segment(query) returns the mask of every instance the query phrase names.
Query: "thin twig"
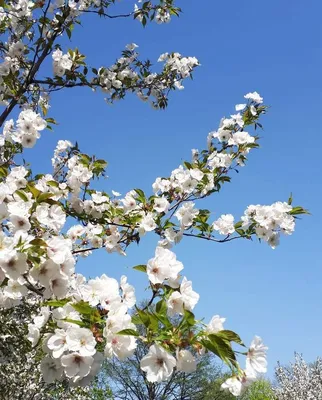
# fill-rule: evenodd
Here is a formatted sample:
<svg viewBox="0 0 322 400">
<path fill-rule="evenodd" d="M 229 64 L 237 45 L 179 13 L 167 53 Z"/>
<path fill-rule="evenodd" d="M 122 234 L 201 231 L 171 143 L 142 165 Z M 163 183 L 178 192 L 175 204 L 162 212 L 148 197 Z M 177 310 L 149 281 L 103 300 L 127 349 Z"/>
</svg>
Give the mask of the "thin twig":
<svg viewBox="0 0 322 400">
<path fill-rule="evenodd" d="M 227 236 L 225 239 L 215 239 L 211 237 L 207 236 L 202 236 L 194 234 L 184 233 L 183 232 L 183 236 L 194 237 L 202 239 L 219 243 L 225 243 L 234 240 L 242 238 L 248 238 L 248 236 L 243 236 L 243 235 L 232 237 Z"/>
<path fill-rule="evenodd" d="M 104 13 L 104 12 L 92 10 L 83 10 L 80 12 L 85 13 L 89 13 L 98 14 L 99 16 L 103 16 L 111 19 L 124 18 L 129 17 L 135 14 L 133 12 L 126 14 L 112 15 Z"/>
</svg>

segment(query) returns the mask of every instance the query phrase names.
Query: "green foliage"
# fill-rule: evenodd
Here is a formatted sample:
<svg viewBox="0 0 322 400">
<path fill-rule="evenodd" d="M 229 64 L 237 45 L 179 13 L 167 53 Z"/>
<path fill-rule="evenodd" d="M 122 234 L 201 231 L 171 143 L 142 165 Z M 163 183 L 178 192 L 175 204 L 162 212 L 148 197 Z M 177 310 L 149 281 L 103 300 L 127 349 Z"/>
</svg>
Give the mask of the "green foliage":
<svg viewBox="0 0 322 400">
<path fill-rule="evenodd" d="M 263 379 L 259 379 L 261 380 L 256 381 L 250 385 L 250 386 L 247 390 L 243 395 L 240 400 L 278 400 L 274 395 L 274 394 L 271 383 L 267 380 Z"/>
<path fill-rule="evenodd" d="M 202 394 L 198 399 L 203 400 L 235 400 L 237 399 L 233 395 L 228 392 L 222 390 L 221 387 L 222 383 L 230 376 L 221 375 L 223 376 L 220 376 L 216 379 L 212 380 L 205 385 L 203 389 Z"/>
<path fill-rule="evenodd" d="M 145 274 L 147 270 L 147 266 L 145 265 L 136 265 L 138 266 L 134 266 L 133 269 L 138 271 L 145 272 Z"/>
</svg>

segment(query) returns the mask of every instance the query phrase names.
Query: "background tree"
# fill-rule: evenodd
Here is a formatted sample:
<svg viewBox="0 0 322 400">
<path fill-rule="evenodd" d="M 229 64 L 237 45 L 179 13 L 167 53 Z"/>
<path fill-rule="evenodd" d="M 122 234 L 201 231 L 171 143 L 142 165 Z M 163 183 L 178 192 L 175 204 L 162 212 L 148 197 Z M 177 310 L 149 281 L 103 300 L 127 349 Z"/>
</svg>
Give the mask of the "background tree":
<svg viewBox="0 0 322 400">
<path fill-rule="evenodd" d="M 274 394 L 272 385 L 268 380 L 264 379 L 259 379 L 259 380 L 252 383 L 246 391 L 240 398 L 240 400 L 277 400 L 276 396 Z"/>
<path fill-rule="evenodd" d="M 277 383 L 276 387 L 274 391 L 278 400 L 322 400 L 322 359 L 318 358 L 311 364 L 305 362 L 301 354 L 295 353 L 295 362 L 285 366 L 278 364 L 278 365 L 275 371 L 275 375 Z"/>
<path fill-rule="evenodd" d="M 35 295 L 25 299 L 18 307 L 7 309 L 0 308 L 0 400 L 101 400 L 110 398 L 111 392 L 109 388 L 97 379 L 92 382 L 91 386 L 86 388 L 69 386 L 66 380 L 62 382 L 56 381 L 49 384 L 44 381 L 41 372 L 41 353 L 37 349 L 32 349 L 30 341 L 27 338 L 28 330 L 27 326 L 32 320 L 33 315 L 37 312 L 38 306 L 38 300 Z"/>
<path fill-rule="evenodd" d="M 205 400 L 232 400 L 237 398 L 231 394 L 231 393 L 227 391 L 223 391 L 222 387 L 221 386 L 228 377 L 228 375 L 226 374 L 221 373 L 217 378 L 211 380 L 205 384 L 200 400 L 204 399 Z"/>
<path fill-rule="evenodd" d="M 211 353 L 207 353 L 199 358 L 196 370 L 190 373 L 186 373 L 181 371 L 175 371 L 167 382 L 155 383 L 147 381 L 145 374 L 140 367 L 140 361 L 144 355 L 148 352 L 149 346 L 143 342 L 140 341 L 133 355 L 124 361 L 116 359 L 110 360 L 106 360 L 99 375 L 99 379 L 105 381 L 107 386 L 111 388 L 115 398 L 121 400 L 187 400 L 191 399 L 200 400 L 204 399 L 209 385 L 214 381 L 222 380 L 224 375 L 220 366 L 215 362 L 215 358 Z M 143 309 L 147 309 L 151 312 L 155 311 L 155 307 L 146 300 L 139 305 Z M 180 324 L 180 319 L 176 316 L 171 318 L 171 321 L 174 326 Z M 141 325 L 138 330 L 140 335 L 145 336 L 147 332 L 146 328 Z M 223 394 L 222 389 L 219 393 Z"/>
<path fill-rule="evenodd" d="M 140 343 L 133 356 L 122 362 L 116 359 L 104 362 L 100 375 L 106 377 L 108 385 L 110 386 L 116 399 L 125 400 L 187 400 L 191 399 L 200 400 L 205 399 L 210 383 L 223 377 L 222 369 L 215 364 L 212 356 L 208 354 L 202 357 L 198 363 L 196 371 L 189 373 L 184 373 L 179 371 L 175 371 L 167 382 L 155 383 L 147 381 L 144 373 L 140 367 L 140 361 L 147 352 L 148 348 L 145 344 Z M 223 393 L 218 383 L 218 389 L 223 399 L 231 399 L 230 395 Z"/>
</svg>

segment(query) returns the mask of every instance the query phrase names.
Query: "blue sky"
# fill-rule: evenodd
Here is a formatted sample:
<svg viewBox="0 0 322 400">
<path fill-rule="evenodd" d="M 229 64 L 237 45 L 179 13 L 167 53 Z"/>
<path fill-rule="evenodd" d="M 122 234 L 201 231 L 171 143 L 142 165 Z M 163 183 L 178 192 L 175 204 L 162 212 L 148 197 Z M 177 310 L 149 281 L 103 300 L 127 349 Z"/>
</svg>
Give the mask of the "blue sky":
<svg viewBox="0 0 322 400">
<path fill-rule="evenodd" d="M 308 361 L 322 354 L 321 335 L 322 328 L 321 263 L 321 160 L 320 120 L 322 101 L 322 55 L 320 19 L 322 4 L 319 0 L 283 2 L 275 0 L 267 2 L 225 0 L 227 1 L 178 2 L 185 12 L 166 26 L 152 24 L 143 29 L 138 22 L 130 20 L 100 20 L 92 16 L 85 16 L 82 27 L 77 27 L 71 44 L 62 41 L 63 49 L 77 47 L 86 55 L 89 64 L 96 67 L 112 64 L 127 43 L 137 42 L 142 57 L 156 60 L 161 53 L 174 51 L 197 57 L 202 65 L 197 71 L 192 82 L 187 82 L 185 91 L 173 93 L 167 111 L 156 111 L 132 96 L 112 106 L 106 105 L 101 94 L 95 94 L 86 89 L 68 90 L 53 96 L 50 113 L 59 123 L 54 132 L 45 132 L 35 148 L 26 153 L 25 157 L 32 161 L 34 172 L 50 172 L 50 157 L 58 139 L 77 140 L 84 152 L 109 160 L 108 179 L 102 185 L 106 191 L 117 190 L 123 193 L 138 186 L 149 193 L 156 176 L 166 176 L 185 159 L 189 159 L 191 148 L 204 148 L 207 133 L 217 128 L 221 117 L 233 113 L 235 104 L 243 102 L 243 94 L 257 90 L 271 107 L 263 122 L 261 149 L 252 153 L 248 164 L 219 195 L 212 197 L 202 206 L 212 210 L 214 218 L 223 213 L 232 213 L 238 218 L 249 204 L 269 204 L 278 200 L 286 200 L 292 191 L 295 203 L 309 209 L 313 215 L 299 220 L 294 236 L 282 238 L 280 247 L 273 251 L 265 244 L 245 241 L 217 244 L 188 238 L 173 250 L 185 266 L 185 273 L 201 296 L 195 313 L 208 321 L 214 313 L 227 317 L 226 328 L 237 331 L 247 344 L 258 333 L 269 347 L 269 377 L 278 359 L 284 364 L 292 359 L 294 351 L 302 352 Z M 144 274 L 130 270 L 131 266 L 144 263 L 153 256 L 157 237 L 144 237 L 140 246 L 129 248 L 127 258 L 98 252 L 80 265 L 80 272 L 92 276 L 104 273 L 116 277 L 126 274 L 138 288 L 138 297 L 146 298 Z M 127 0 L 115 6 L 115 12 L 124 10 L 127 4 L 132 8 L 132 1 Z"/>
</svg>

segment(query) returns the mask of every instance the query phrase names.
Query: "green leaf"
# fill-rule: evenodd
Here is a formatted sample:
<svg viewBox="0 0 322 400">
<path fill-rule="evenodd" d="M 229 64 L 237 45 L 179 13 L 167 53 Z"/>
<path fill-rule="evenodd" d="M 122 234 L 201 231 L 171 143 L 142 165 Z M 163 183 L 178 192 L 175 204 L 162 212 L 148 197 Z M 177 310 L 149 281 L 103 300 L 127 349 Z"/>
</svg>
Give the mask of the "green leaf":
<svg viewBox="0 0 322 400">
<path fill-rule="evenodd" d="M 92 311 L 92 313 L 90 315 L 90 320 L 91 324 L 93 324 L 105 322 L 102 318 L 99 311 L 98 310 L 94 308 Z"/>
<path fill-rule="evenodd" d="M 59 187 L 59 183 L 55 181 L 51 180 L 52 181 L 48 181 L 45 183 L 49 186 L 58 188 Z"/>
<path fill-rule="evenodd" d="M 107 161 L 106 161 L 102 159 L 99 159 L 94 162 L 94 166 L 97 164 L 98 165 L 102 168 L 105 168 L 107 165 L 108 164 Z"/>
<path fill-rule="evenodd" d="M 145 194 L 141 189 L 134 189 L 134 191 L 138 194 L 137 199 L 143 203 L 145 204 L 146 203 L 146 199 Z"/>
<path fill-rule="evenodd" d="M 166 220 L 164 225 L 163 228 L 164 229 L 165 229 L 176 226 L 174 223 L 169 220 Z"/>
<path fill-rule="evenodd" d="M 293 200 L 292 193 L 291 193 L 289 198 L 288 201 L 288 205 L 291 205 Z"/>
<path fill-rule="evenodd" d="M 36 175 L 35 176 L 35 180 L 38 180 L 44 177 L 46 175 L 44 174 L 38 174 Z"/>
<path fill-rule="evenodd" d="M 8 173 L 7 174 L 7 170 L 6 168 L 2 166 L 1 168 L 0 166 L 0 176 L 4 178 L 5 177 L 6 177 Z"/>
<path fill-rule="evenodd" d="M 234 225 L 235 229 L 241 228 L 243 223 L 244 222 L 240 221 L 238 222 Z"/>
<path fill-rule="evenodd" d="M 29 254 L 28 256 L 28 260 L 30 260 L 35 266 L 39 266 L 39 265 L 41 261 L 42 260 L 38 257 L 36 257 L 34 256 Z"/>
<path fill-rule="evenodd" d="M 310 214 L 309 211 L 299 206 L 295 207 L 293 207 L 293 209 L 288 213 L 292 215 L 306 214 Z"/>
<path fill-rule="evenodd" d="M 28 198 L 24 192 L 19 190 L 15 190 L 17 191 L 15 192 L 23 201 L 27 202 L 28 200 Z"/>
<path fill-rule="evenodd" d="M 43 304 L 46 306 L 58 307 L 62 307 L 70 301 L 70 299 L 64 299 L 62 300 L 49 300 L 44 302 Z"/>
<path fill-rule="evenodd" d="M 83 164 L 84 165 L 88 167 L 91 162 L 92 159 L 86 154 L 81 154 L 79 155 L 80 159 L 80 160 Z"/>
<path fill-rule="evenodd" d="M 0 288 L 7 286 L 7 284 L 9 280 L 9 278 L 5 278 L 0 285 Z"/>
<path fill-rule="evenodd" d="M 47 247 L 47 243 L 43 240 L 39 238 L 35 238 L 37 239 L 33 239 L 30 243 L 32 245 L 36 246 Z"/>
<path fill-rule="evenodd" d="M 142 323 L 142 322 L 141 318 L 137 315 L 133 315 L 131 318 L 131 322 L 136 325 L 138 325 Z"/>
<path fill-rule="evenodd" d="M 238 334 L 232 331 L 228 330 L 222 330 L 218 332 L 215 334 L 225 340 L 226 340 L 230 342 L 234 342 L 240 345 L 245 347 L 244 343 L 243 342 Z"/>
<path fill-rule="evenodd" d="M 209 350 L 220 358 L 228 365 L 231 363 L 236 361 L 236 358 L 234 353 L 229 343 L 226 342 L 226 341 L 219 337 L 213 334 L 212 334 L 207 337 L 211 340 L 202 340 L 201 343 Z"/>
<path fill-rule="evenodd" d="M 166 315 L 167 311 L 167 308 L 166 301 L 163 299 L 159 301 L 156 305 L 156 311 L 157 313 L 162 315 Z"/>
<path fill-rule="evenodd" d="M 157 332 L 159 328 L 159 320 L 158 315 L 152 313 L 148 313 L 150 321 L 148 327 L 150 329 L 155 332 Z"/>
<path fill-rule="evenodd" d="M 87 324 L 82 321 L 70 319 L 68 318 L 64 319 L 63 321 L 75 324 L 81 327 L 87 327 Z"/>
<path fill-rule="evenodd" d="M 69 28 L 66 28 L 66 32 L 68 36 L 69 39 L 71 39 L 72 32 L 71 31 Z"/>
<path fill-rule="evenodd" d="M 123 335 L 134 336 L 139 336 L 138 332 L 132 329 L 125 329 L 116 333 L 119 335 Z"/>
<path fill-rule="evenodd" d="M 53 124 L 57 124 L 56 120 L 52 118 L 46 118 L 46 122 L 49 123 Z"/>
<path fill-rule="evenodd" d="M 75 304 L 71 304 L 71 305 L 75 310 L 81 314 L 85 315 L 89 315 L 92 314 L 93 309 L 89 304 L 88 302 L 81 301 Z"/>
<path fill-rule="evenodd" d="M 161 311 L 160 313 L 156 313 L 152 315 L 168 329 L 170 329 L 172 328 L 172 324 L 169 319 L 166 313 L 165 314 L 161 314 Z M 156 325 L 154 320 L 154 323 L 157 331 L 159 328 L 159 324 Z"/>
<path fill-rule="evenodd" d="M 37 198 L 41 193 L 41 191 L 40 191 L 33 186 L 34 185 L 28 184 L 27 186 L 30 191 L 34 197 L 35 198 Z"/>
<path fill-rule="evenodd" d="M 133 269 L 136 270 L 140 271 L 141 272 L 145 272 L 145 274 L 147 270 L 147 266 L 145 265 L 136 265 L 138 266 L 134 266 Z"/>
<path fill-rule="evenodd" d="M 51 197 L 55 196 L 55 194 L 50 192 L 45 192 L 47 193 L 41 193 L 37 198 L 37 202 L 39 203 L 51 198 Z"/>
<path fill-rule="evenodd" d="M 181 325 L 187 324 L 189 326 L 194 326 L 196 322 L 195 319 L 195 317 L 193 313 L 187 310 L 184 310 L 184 315 L 182 320 L 180 324 Z"/>
<path fill-rule="evenodd" d="M 137 308 L 137 312 L 139 317 L 143 324 L 147 327 L 149 327 L 150 323 L 150 319 L 149 315 L 145 311 L 138 309 Z"/>
</svg>

